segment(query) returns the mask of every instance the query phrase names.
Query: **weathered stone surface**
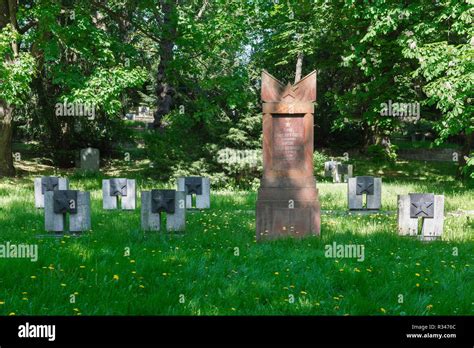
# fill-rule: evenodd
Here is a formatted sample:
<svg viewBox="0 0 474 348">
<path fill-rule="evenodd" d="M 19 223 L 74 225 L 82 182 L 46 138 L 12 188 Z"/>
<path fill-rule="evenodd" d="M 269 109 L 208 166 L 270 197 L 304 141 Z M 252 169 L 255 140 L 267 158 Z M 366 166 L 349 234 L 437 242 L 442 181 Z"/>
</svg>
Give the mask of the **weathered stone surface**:
<svg viewBox="0 0 474 348">
<path fill-rule="evenodd" d="M 381 196 L 382 179 L 368 176 L 359 176 L 361 177 L 348 178 L 348 204 L 349 210 L 359 210 L 363 209 L 374 210 L 379 210 L 381 207 Z M 364 208 L 363 199 L 364 195 L 366 195 L 366 205 Z"/>
<path fill-rule="evenodd" d="M 178 191 L 182 191 L 186 192 L 186 208 L 193 208 L 192 199 L 192 195 L 195 194 L 196 198 L 196 204 L 195 208 L 200 209 L 210 209 L 210 179 L 206 177 L 179 177 L 177 180 L 177 187 Z M 188 180 L 188 185 L 187 182 L 187 178 Z M 190 180 L 188 179 L 193 178 Z"/>
<path fill-rule="evenodd" d="M 59 191 L 53 191 L 54 207 L 54 213 L 57 214 L 67 214 L 65 213 L 76 214 L 78 211 L 77 207 L 78 203 L 77 201 L 78 197 L 78 191 L 72 190 L 61 190 Z"/>
<path fill-rule="evenodd" d="M 55 190 L 69 190 L 69 184 L 68 179 L 64 178 L 52 177 L 42 177 L 40 178 L 35 178 L 34 181 L 35 203 L 35 208 L 44 208 L 44 200 L 45 202 L 44 194 L 46 191 Z"/>
<path fill-rule="evenodd" d="M 263 163 L 264 171 L 258 195 L 256 213 L 257 213 L 256 234 L 258 240 L 272 239 L 282 237 L 302 237 L 306 235 L 320 235 L 320 209 L 316 184 L 313 174 L 313 118 L 314 108 L 313 103 L 316 99 L 316 72 L 311 73 L 294 85 L 284 85 L 264 70 L 262 77 L 263 127 Z"/>
<path fill-rule="evenodd" d="M 71 214 L 69 220 L 69 232 L 81 232 L 86 231 L 91 229 L 91 211 L 90 192 L 80 192 L 80 190 L 77 194 L 77 214 Z"/>
<path fill-rule="evenodd" d="M 66 232 L 67 228 L 66 223 L 66 214 L 69 214 L 69 232 L 76 232 L 91 230 L 91 219 L 90 196 L 90 192 L 73 191 L 67 190 L 69 191 L 47 191 L 45 194 L 45 231 Z"/>
<path fill-rule="evenodd" d="M 175 207 L 175 190 L 152 190 L 151 193 L 152 198 L 152 202 L 151 209 L 152 213 L 158 213 L 165 212 L 169 214 L 173 214 Z"/>
<path fill-rule="evenodd" d="M 80 155 L 80 168 L 85 171 L 99 171 L 100 167 L 100 152 L 98 149 L 92 148 L 85 148 L 87 149 L 82 149 Z"/>
<path fill-rule="evenodd" d="M 186 207 L 185 203 L 186 193 L 182 191 L 175 191 L 174 208 L 174 213 L 166 215 L 166 221 L 167 231 L 184 231 L 186 226 Z"/>
<path fill-rule="evenodd" d="M 134 210 L 136 206 L 136 181 L 133 179 L 127 179 L 122 178 L 118 179 L 109 179 L 103 180 L 102 184 L 103 200 L 103 209 L 108 210 L 117 209 L 119 206 L 119 200 L 121 203 L 121 209 L 126 210 Z"/>
<path fill-rule="evenodd" d="M 406 236 L 416 236 L 422 240 L 433 240 L 441 237 L 443 231 L 444 219 L 444 196 L 431 194 L 411 194 L 407 195 L 398 195 L 398 214 L 397 218 L 399 235 Z M 422 219 L 422 224 L 421 231 L 419 231 L 419 219 Z"/>
<path fill-rule="evenodd" d="M 154 190 L 150 191 L 142 191 L 142 198 L 141 223 L 143 231 L 159 231 L 161 227 L 161 215 L 166 213 L 166 227 L 167 231 L 184 231 L 186 223 L 186 210 L 185 197 L 186 195 L 184 191 L 164 190 Z"/>
</svg>

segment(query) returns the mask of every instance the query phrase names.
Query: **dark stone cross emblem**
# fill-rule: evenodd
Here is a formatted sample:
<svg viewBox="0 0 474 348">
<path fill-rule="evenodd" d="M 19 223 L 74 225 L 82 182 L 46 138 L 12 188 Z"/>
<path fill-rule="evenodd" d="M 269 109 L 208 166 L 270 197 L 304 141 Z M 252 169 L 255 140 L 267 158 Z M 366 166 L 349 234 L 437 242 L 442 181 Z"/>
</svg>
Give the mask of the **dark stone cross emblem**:
<svg viewBox="0 0 474 348">
<path fill-rule="evenodd" d="M 151 207 L 152 213 L 156 213 L 165 212 L 171 214 L 175 213 L 175 190 L 151 190 L 152 205 Z"/>
<path fill-rule="evenodd" d="M 110 179 L 110 196 L 127 196 L 127 179 Z"/>
<path fill-rule="evenodd" d="M 374 193 L 374 177 L 370 176 L 359 176 L 357 177 L 356 178 L 356 195 L 363 195 L 361 194 L 373 195 Z"/>
<path fill-rule="evenodd" d="M 77 197 L 78 191 L 72 190 L 55 190 L 53 196 L 53 200 L 54 204 L 53 205 L 54 213 L 59 214 L 66 214 L 64 213 L 77 214 Z"/>
<path fill-rule="evenodd" d="M 58 190 L 59 179 L 56 177 L 42 177 L 41 180 L 42 194 L 43 194 L 48 191 L 53 191 Z"/>
<path fill-rule="evenodd" d="M 201 195 L 202 193 L 202 178 L 200 177 L 186 177 L 185 180 L 186 194 L 192 194 Z"/>
<path fill-rule="evenodd" d="M 421 217 L 426 218 L 434 218 L 434 194 L 409 194 L 410 198 L 410 218 L 417 218 Z"/>
</svg>

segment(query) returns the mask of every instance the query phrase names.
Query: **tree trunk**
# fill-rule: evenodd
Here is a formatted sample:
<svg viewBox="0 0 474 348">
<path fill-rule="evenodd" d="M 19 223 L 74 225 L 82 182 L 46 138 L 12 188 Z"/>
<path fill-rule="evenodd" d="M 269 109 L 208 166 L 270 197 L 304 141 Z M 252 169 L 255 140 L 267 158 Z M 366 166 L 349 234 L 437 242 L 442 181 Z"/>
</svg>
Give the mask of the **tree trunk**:
<svg viewBox="0 0 474 348">
<path fill-rule="evenodd" d="M 15 170 L 13 162 L 12 147 L 12 138 L 13 128 L 12 130 L 13 112 L 14 106 L 9 104 L 4 100 L 0 100 L 0 177 L 5 176 L 15 176 Z M 0 31 L 8 24 L 11 24 L 16 31 L 18 31 L 18 25 L 16 17 L 17 7 L 18 5 L 16 0 L 0 0 Z M 7 55 L 6 59 L 8 63 L 13 63 L 19 51 L 19 44 L 15 40 L 11 45 L 13 56 Z M 1 65 L 4 62 L 0 62 Z"/>
<path fill-rule="evenodd" d="M 0 177 L 7 176 L 15 176 L 15 170 L 13 162 L 12 149 L 12 123 L 13 107 L 9 106 L 4 101 L 0 101 Z"/>
<path fill-rule="evenodd" d="M 294 84 L 295 82 L 295 84 L 301 80 L 302 74 L 303 57 L 304 57 L 303 53 L 299 52 L 301 53 L 298 53 L 296 66 L 295 79 Z"/>
<path fill-rule="evenodd" d="M 170 112 L 175 92 L 174 88 L 170 85 L 168 80 L 172 73 L 168 71 L 168 67 L 173 58 L 173 50 L 177 29 L 177 25 L 176 0 L 161 0 L 161 6 L 163 15 L 162 22 L 163 31 L 161 36 L 160 45 L 160 60 L 156 80 L 157 109 L 154 114 L 154 120 L 153 127 L 157 128 L 161 127 L 162 119 L 164 116 Z"/>
<path fill-rule="evenodd" d="M 462 177 L 464 176 L 462 172 L 463 167 L 466 165 L 466 159 L 470 154 L 472 150 L 472 147 L 474 143 L 474 132 L 468 135 L 464 135 L 465 141 L 461 149 L 461 153 L 458 159 L 459 166 L 458 177 Z"/>
</svg>

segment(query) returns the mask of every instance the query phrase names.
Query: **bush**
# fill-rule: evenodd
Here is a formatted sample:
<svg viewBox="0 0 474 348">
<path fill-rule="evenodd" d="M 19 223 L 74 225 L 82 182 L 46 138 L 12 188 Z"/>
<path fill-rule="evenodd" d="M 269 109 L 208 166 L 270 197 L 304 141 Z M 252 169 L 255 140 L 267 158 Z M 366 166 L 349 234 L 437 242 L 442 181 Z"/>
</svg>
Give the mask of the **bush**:
<svg viewBox="0 0 474 348">
<path fill-rule="evenodd" d="M 387 147 L 382 147 L 384 146 L 373 144 L 375 145 L 370 145 L 367 150 L 367 154 L 371 157 L 373 161 L 378 162 L 383 162 L 387 161 L 392 163 L 396 161 L 397 157 L 397 155 L 396 151 L 398 148 L 397 146 L 392 144 Z"/>
<path fill-rule="evenodd" d="M 314 171 L 317 173 L 321 171 L 324 167 L 324 163 L 330 160 L 330 159 L 327 155 L 322 152 L 314 151 L 313 156 L 313 161 Z"/>
</svg>

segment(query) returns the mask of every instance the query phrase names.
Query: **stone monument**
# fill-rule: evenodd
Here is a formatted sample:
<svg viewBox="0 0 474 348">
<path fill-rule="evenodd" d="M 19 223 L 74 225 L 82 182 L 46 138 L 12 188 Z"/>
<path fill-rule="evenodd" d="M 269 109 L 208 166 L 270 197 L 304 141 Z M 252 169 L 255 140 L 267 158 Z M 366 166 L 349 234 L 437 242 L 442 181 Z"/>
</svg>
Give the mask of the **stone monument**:
<svg viewBox="0 0 474 348">
<path fill-rule="evenodd" d="M 91 218 L 90 193 L 72 190 L 57 190 L 55 191 L 47 191 L 45 194 L 45 230 L 47 231 L 62 232 L 67 230 L 66 223 L 66 214 L 69 214 L 69 232 L 79 232 L 89 230 L 91 229 Z"/>
<path fill-rule="evenodd" d="M 120 201 L 121 205 L 120 209 L 127 210 L 134 210 L 136 206 L 136 183 L 134 179 L 118 178 L 109 179 L 103 180 L 102 184 L 103 198 L 103 209 L 108 210 L 117 209 Z"/>
<path fill-rule="evenodd" d="M 80 155 L 80 169 L 86 171 L 92 171 L 94 172 L 99 171 L 100 167 L 100 152 L 98 149 L 92 148 L 85 148 L 87 149 L 82 149 Z"/>
<path fill-rule="evenodd" d="M 210 208 L 210 179 L 205 177 L 179 177 L 177 183 L 178 191 L 186 191 L 186 208 L 193 208 L 192 199 L 195 194 L 196 200 L 195 209 L 206 209 Z"/>
<path fill-rule="evenodd" d="M 35 178 L 34 181 L 35 205 L 36 208 L 44 208 L 44 204 L 45 200 L 44 196 L 46 191 L 65 190 L 69 190 L 69 182 L 67 178 L 51 177 L 45 176 L 47 177 Z"/>
<path fill-rule="evenodd" d="M 427 194 L 419 194 L 411 193 L 408 195 L 398 195 L 398 225 L 399 235 L 417 236 L 422 240 L 428 241 L 440 238 L 443 232 L 444 216 L 444 196 L 431 193 Z M 419 231 L 419 219 L 422 219 L 421 226 L 421 231 Z"/>
<path fill-rule="evenodd" d="M 285 237 L 300 237 L 320 234 L 320 207 L 313 169 L 313 126 L 314 103 L 316 99 L 316 71 L 311 73 L 293 85 L 285 85 L 264 70 L 262 77 L 261 98 L 263 102 L 263 176 L 258 194 L 256 210 L 256 234 L 257 240 L 264 240 Z"/>
<path fill-rule="evenodd" d="M 381 207 L 381 197 L 382 179 L 369 176 L 358 176 L 354 178 L 349 178 L 348 183 L 348 202 L 349 210 L 379 210 Z M 364 194 L 366 199 L 366 203 L 364 207 Z"/>
<path fill-rule="evenodd" d="M 166 231 L 185 231 L 186 213 L 185 197 L 186 193 L 184 191 L 166 190 L 152 190 L 150 191 L 142 191 L 141 196 L 141 221 L 142 229 L 146 231 L 161 231 L 161 215 L 166 213 Z"/>
</svg>

